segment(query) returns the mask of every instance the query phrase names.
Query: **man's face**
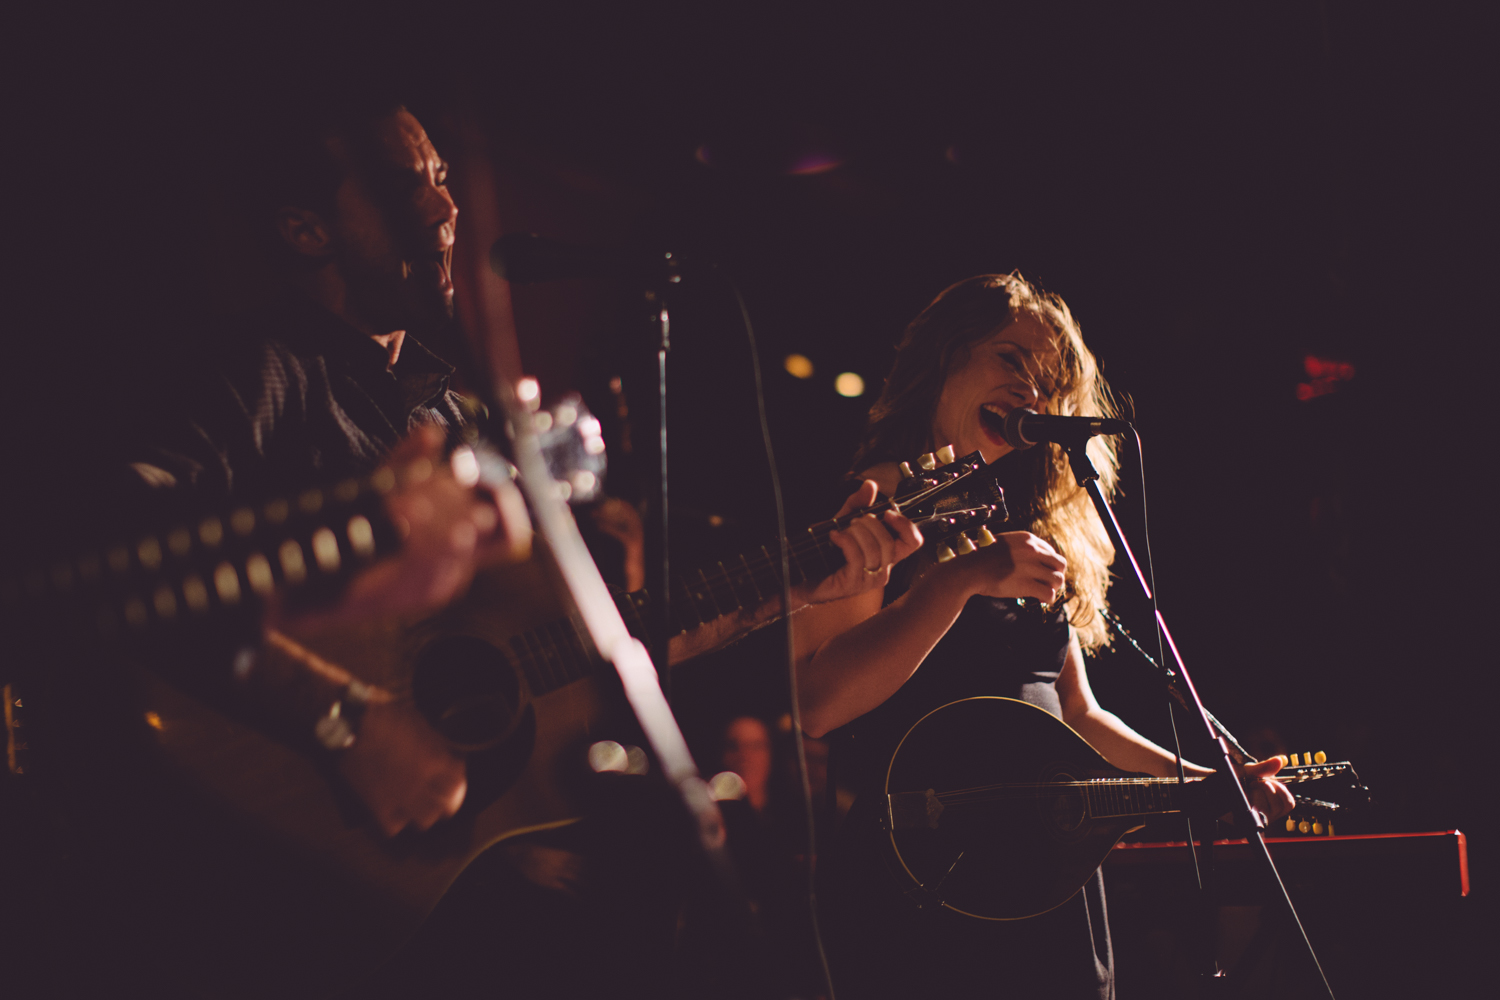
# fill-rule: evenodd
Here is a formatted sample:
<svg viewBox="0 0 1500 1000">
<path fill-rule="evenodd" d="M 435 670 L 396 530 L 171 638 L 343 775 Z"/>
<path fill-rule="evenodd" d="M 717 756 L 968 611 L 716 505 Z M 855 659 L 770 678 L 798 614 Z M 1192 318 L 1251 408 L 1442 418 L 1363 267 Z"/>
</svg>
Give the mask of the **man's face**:
<svg viewBox="0 0 1500 1000">
<path fill-rule="evenodd" d="M 429 326 L 452 317 L 453 303 L 451 265 L 457 210 L 446 188 L 448 167 L 435 150 L 419 122 L 404 109 L 378 122 L 365 142 L 334 139 L 329 148 L 345 166 L 345 176 L 336 193 L 335 216 L 331 223 L 335 260 L 348 287 L 348 308 L 380 333 Z"/>
</svg>

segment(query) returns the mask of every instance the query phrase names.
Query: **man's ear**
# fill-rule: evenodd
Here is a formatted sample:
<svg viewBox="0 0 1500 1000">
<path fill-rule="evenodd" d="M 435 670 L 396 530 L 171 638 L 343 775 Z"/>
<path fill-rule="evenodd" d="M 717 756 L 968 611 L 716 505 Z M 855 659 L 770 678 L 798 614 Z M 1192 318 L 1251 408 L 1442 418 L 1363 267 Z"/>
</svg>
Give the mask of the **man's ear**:
<svg viewBox="0 0 1500 1000">
<path fill-rule="evenodd" d="M 284 241 L 298 254 L 308 257 L 327 257 L 332 251 L 332 237 L 327 225 L 319 214 L 308 209 L 286 206 L 276 212 L 276 227 Z"/>
</svg>

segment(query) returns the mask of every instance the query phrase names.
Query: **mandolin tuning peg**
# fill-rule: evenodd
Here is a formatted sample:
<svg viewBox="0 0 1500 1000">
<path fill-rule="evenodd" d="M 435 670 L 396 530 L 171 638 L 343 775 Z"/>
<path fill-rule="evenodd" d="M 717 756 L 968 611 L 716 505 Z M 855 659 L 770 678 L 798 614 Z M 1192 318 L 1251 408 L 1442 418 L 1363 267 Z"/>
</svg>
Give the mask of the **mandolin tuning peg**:
<svg viewBox="0 0 1500 1000">
<path fill-rule="evenodd" d="M 977 546 L 973 542 L 966 534 L 960 534 L 955 541 L 954 548 L 958 554 L 968 554 L 977 550 Z"/>
<path fill-rule="evenodd" d="M 1331 837 L 1335 835 L 1334 826 L 1333 822 L 1331 820 L 1327 825 L 1326 834 Z"/>
<path fill-rule="evenodd" d="M 993 534 L 989 531 L 987 526 L 981 526 L 977 534 L 976 542 L 978 547 L 986 547 L 995 543 L 997 540 Z"/>
<path fill-rule="evenodd" d="M 946 545 L 939 547 L 936 552 L 936 558 L 939 563 L 943 563 L 956 558 L 954 551 Z"/>
<path fill-rule="evenodd" d="M 1312 830 L 1312 825 L 1307 820 L 1303 820 L 1297 824 L 1298 831 L 1303 834 L 1307 834 Z"/>
<path fill-rule="evenodd" d="M 951 445 L 945 445 L 936 452 L 936 459 L 939 464 L 946 465 L 953 463 L 956 459 L 956 455 Z"/>
<path fill-rule="evenodd" d="M 1312 824 L 1312 831 L 1314 835 L 1322 835 L 1324 832 L 1324 828 L 1322 822 L 1315 820 Z"/>
<path fill-rule="evenodd" d="M 937 467 L 937 463 L 936 456 L 932 453 L 926 453 L 919 457 L 919 464 L 923 470 L 930 471 Z"/>
<path fill-rule="evenodd" d="M 1289 755 L 1289 761 L 1291 766 L 1299 766 L 1298 754 L 1293 753 Z"/>
<path fill-rule="evenodd" d="M 900 463 L 899 468 L 902 474 L 903 478 L 909 479 L 914 477 L 915 474 L 909 462 L 904 461 Z"/>
<path fill-rule="evenodd" d="M 1327 754 L 1322 751 L 1318 751 L 1313 756 L 1313 762 L 1320 765 L 1326 763 L 1327 759 Z"/>
<path fill-rule="evenodd" d="M 1288 833 L 1294 833 L 1297 829 L 1297 822 L 1293 817 L 1288 816 L 1285 822 L 1285 828 Z"/>
</svg>

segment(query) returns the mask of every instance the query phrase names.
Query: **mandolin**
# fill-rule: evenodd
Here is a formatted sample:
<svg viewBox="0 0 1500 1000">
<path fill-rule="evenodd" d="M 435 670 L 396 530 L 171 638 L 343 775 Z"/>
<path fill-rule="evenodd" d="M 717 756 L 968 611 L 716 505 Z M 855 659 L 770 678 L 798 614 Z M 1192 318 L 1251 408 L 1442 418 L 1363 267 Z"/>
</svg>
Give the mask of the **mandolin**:
<svg viewBox="0 0 1500 1000">
<path fill-rule="evenodd" d="M 1204 778 L 1189 778 L 1186 782 L 1128 773 L 1113 767 L 1070 727 L 1045 710 L 1019 700 L 999 697 L 973 697 L 946 704 L 927 714 L 908 731 L 892 756 L 871 828 L 878 828 L 887 861 L 904 895 L 919 907 L 944 907 L 958 914 L 985 920 L 1022 920 L 1056 908 L 1078 892 L 1124 834 L 1143 826 L 1149 817 L 1196 808 L 1208 791 Z M 1353 774 L 1349 762 L 1311 762 L 1284 767 L 1276 778 L 1290 784 Z"/>
</svg>

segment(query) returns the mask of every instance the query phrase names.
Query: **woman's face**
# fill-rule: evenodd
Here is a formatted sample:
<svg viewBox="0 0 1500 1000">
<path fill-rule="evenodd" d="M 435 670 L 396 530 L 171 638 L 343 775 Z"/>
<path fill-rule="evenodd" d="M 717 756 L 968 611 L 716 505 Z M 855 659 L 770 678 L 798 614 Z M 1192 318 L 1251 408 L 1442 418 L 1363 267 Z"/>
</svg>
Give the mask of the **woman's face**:
<svg viewBox="0 0 1500 1000">
<path fill-rule="evenodd" d="M 967 358 L 960 357 L 944 383 L 934 417 L 933 434 L 935 445 L 951 444 L 960 457 L 978 450 L 988 463 L 1013 450 L 1000 433 L 1005 417 L 1013 408 L 1028 407 L 1045 413 L 1050 402 L 1052 383 L 1061 361 L 1051 329 L 1030 315 L 1024 315 L 971 346 Z"/>
</svg>

